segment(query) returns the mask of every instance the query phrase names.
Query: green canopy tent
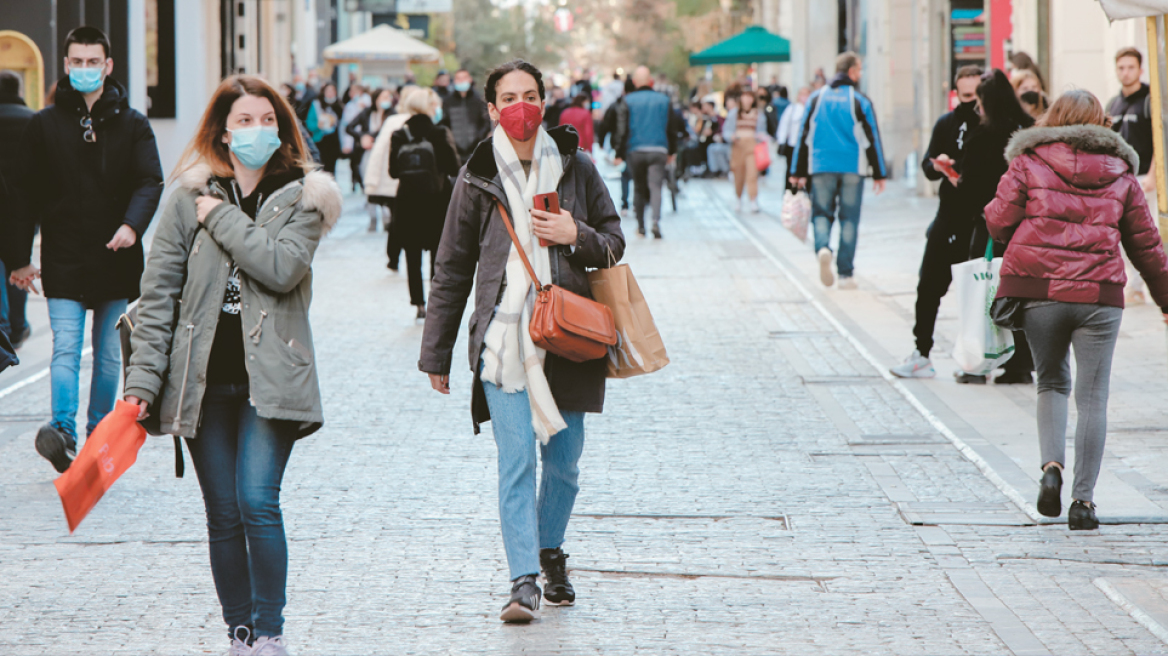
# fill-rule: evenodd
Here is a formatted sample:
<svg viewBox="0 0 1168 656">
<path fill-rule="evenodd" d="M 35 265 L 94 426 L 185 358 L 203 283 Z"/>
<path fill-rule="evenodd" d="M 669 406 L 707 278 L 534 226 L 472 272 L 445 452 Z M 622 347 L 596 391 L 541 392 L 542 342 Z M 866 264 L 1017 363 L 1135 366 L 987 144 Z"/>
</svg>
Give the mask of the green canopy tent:
<svg viewBox="0 0 1168 656">
<path fill-rule="evenodd" d="M 690 56 L 689 61 L 691 66 L 730 64 L 750 64 L 766 62 L 790 62 L 790 41 L 770 32 L 761 26 L 754 25 L 737 35 Z"/>
</svg>

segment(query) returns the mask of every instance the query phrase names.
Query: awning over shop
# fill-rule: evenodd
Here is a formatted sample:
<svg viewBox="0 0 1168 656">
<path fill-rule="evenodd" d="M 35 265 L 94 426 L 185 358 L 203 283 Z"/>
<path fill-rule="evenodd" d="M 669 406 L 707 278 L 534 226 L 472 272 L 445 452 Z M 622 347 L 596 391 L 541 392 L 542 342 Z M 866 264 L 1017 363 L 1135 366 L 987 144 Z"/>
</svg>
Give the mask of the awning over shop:
<svg viewBox="0 0 1168 656">
<path fill-rule="evenodd" d="M 690 65 L 695 66 L 727 64 L 746 64 L 770 62 L 790 62 L 790 42 L 786 39 L 770 32 L 758 25 L 749 27 L 741 33 L 689 57 Z"/>
<path fill-rule="evenodd" d="M 1111 21 L 1133 18 L 1144 18 L 1168 14 L 1168 0 L 1100 0 L 1101 6 Z"/>
<path fill-rule="evenodd" d="M 326 62 L 331 64 L 348 63 L 370 64 L 375 63 L 398 64 L 439 62 L 441 58 L 439 50 L 406 34 L 401 30 L 383 24 L 358 36 L 334 44 L 324 49 L 323 55 Z"/>
</svg>

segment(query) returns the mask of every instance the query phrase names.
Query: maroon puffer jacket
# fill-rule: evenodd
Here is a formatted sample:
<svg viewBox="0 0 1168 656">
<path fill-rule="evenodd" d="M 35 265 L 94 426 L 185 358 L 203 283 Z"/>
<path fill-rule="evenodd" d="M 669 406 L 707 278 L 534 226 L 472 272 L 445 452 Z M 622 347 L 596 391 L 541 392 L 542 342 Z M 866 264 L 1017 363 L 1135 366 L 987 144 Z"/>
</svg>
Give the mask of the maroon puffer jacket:
<svg viewBox="0 0 1168 656">
<path fill-rule="evenodd" d="M 1156 304 L 1168 311 L 1168 262 L 1157 227 L 1133 171 L 1138 170 L 1138 155 L 1118 134 L 1099 126 L 1032 127 L 1014 134 L 1006 151 L 1009 169 L 998 185 L 996 197 L 985 209 L 987 225 L 995 241 L 1007 242 L 998 296 L 1098 304 L 1123 307 L 1126 278 L 1120 245 L 1144 278 Z"/>
</svg>

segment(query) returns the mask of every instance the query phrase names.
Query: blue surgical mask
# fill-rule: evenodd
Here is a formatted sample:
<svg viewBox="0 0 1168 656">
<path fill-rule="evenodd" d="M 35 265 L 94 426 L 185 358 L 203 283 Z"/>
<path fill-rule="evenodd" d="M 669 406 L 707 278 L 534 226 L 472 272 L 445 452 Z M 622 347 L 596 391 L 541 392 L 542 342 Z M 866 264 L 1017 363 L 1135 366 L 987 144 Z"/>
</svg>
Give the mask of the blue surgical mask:
<svg viewBox="0 0 1168 656">
<path fill-rule="evenodd" d="M 433 117 L 433 122 L 436 124 L 442 120 L 443 116 L 443 109 L 440 105 L 436 110 L 435 114 Z"/>
<path fill-rule="evenodd" d="M 392 107 L 392 101 L 380 101 L 378 104 L 379 108 L 383 110 L 383 111 L 388 110 Z"/>
<path fill-rule="evenodd" d="M 77 91 L 83 94 L 91 93 L 101 88 L 103 84 L 103 68 L 99 67 L 95 68 L 70 67 L 69 78 L 71 86 Z"/>
<path fill-rule="evenodd" d="M 228 131 L 231 135 L 230 149 L 244 166 L 250 170 L 261 170 L 281 145 L 277 126 L 258 126 Z"/>
<path fill-rule="evenodd" d="M 295 91 L 302 93 L 306 90 L 306 84 L 303 82 L 298 82 L 293 84 Z"/>
<path fill-rule="evenodd" d="M 459 82 L 454 84 L 454 88 L 457 92 L 464 93 L 470 90 L 471 86 L 471 82 Z"/>
</svg>

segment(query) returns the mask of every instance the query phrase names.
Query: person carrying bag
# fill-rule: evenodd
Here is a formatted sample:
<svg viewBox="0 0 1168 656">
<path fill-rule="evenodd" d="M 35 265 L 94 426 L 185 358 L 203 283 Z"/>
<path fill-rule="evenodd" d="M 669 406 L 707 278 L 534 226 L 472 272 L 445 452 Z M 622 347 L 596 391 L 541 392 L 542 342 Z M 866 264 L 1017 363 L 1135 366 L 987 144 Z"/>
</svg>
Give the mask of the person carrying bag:
<svg viewBox="0 0 1168 656">
<path fill-rule="evenodd" d="M 498 449 L 498 492 L 501 529 L 510 573 L 510 596 L 498 616 L 505 622 L 529 622 L 539 617 L 541 594 L 549 604 L 573 604 L 576 597 L 569 580 L 562 546 L 578 489 L 578 462 L 584 446 L 584 413 L 603 411 L 606 369 L 604 350 L 595 358 L 579 362 L 536 344 L 531 324 L 542 285 L 551 284 L 584 300 L 592 300 L 587 270 L 620 260 L 625 244 L 619 217 L 604 182 L 588 154 L 579 150 L 579 138 L 573 127 L 541 128 L 546 92 L 540 70 L 517 59 L 492 70 L 484 88 L 490 116 L 497 124 L 491 138 L 480 143 L 459 175 L 446 218 L 426 315 L 419 365 L 437 392 L 449 394 L 452 351 L 461 330 L 463 312 L 473 286 L 476 304 L 470 321 L 469 363 L 473 379 L 471 414 L 476 434 L 481 423 L 490 421 Z M 555 192 L 561 204 L 559 213 L 535 208 L 535 199 Z M 537 445 L 543 473 L 537 496 L 536 470 Z M 546 594 L 536 583 L 541 570 L 546 578 Z"/>
</svg>

